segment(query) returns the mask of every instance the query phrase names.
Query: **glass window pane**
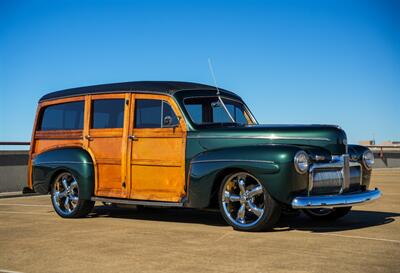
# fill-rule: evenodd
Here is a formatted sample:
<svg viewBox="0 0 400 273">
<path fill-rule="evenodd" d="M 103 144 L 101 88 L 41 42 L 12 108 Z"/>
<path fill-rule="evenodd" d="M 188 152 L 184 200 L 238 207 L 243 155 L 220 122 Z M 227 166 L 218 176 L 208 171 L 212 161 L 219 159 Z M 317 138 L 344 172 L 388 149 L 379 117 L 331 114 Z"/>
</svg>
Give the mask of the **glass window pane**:
<svg viewBox="0 0 400 273">
<path fill-rule="evenodd" d="M 78 102 L 73 102 L 54 105 L 49 106 L 44 109 L 41 116 L 41 120 L 39 124 L 39 130 L 45 131 L 52 130 L 79 130 L 83 129 L 84 111 L 84 104 L 83 100 Z"/>
<path fill-rule="evenodd" d="M 213 118 L 213 122 L 217 122 L 215 123 L 222 122 L 228 122 L 226 123 L 232 122 L 229 116 L 225 110 L 222 105 L 218 104 L 214 104 L 213 109 L 212 107 Z"/>
<path fill-rule="evenodd" d="M 248 124 L 248 120 L 246 118 L 242 109 L 238 107 L 235 107 L 235 118 L 236 122 L 243 124 Z"/>
<path fill-rule="evenodd" d="M 172 108 L 168 102 L 163 101 L 163 127 L 169 127 L 174 126 L 178 124 L 178 119 Z"/>
<path fill-rule="evenodd" d="M 186 108 L 189 113 L 190 117 L 192 118 L 193 122 L 200 124 L 205 122 L 203 119 L 203 108 L 202 104 L 186 104 Z"/>
<path fill-rule="evenodd" d="M 102 99 L 100 100 L 94 100 L 92 103 L 92 117 L 91 128 L 95 129 L 116 128 L 123 128 L 124 112 L 124 99 Z"/>
<path fill-rule="evenodd" d="M 137 99 L 135 106 L 135 128 L 161 128 L 161 114 L 162 100 L 141 99 Z"/>
</svg>

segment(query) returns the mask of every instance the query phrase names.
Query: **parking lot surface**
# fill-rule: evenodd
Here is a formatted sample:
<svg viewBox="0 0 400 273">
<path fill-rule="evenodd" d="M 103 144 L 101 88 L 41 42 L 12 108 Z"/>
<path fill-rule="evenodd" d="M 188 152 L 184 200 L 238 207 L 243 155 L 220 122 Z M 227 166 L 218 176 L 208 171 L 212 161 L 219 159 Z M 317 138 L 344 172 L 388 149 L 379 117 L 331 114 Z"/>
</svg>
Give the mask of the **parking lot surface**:
<svg viewBox="0 0 400 273">
<path fill-rule="evenodd" d="M 274 232 L 250 233 L 238 232 L 231 229 L 216 212 L 185 209 L 154 209 L 110 208 L 98 203 L 90 217 L 83 219 L 62 219 L 53 211 L 49 196 L 37 196 L 0 199 L 0 272 L 260 272 L 400 272 L 400 169 L 374 169 L 372 186 L 381 188 L 384 196 L 378 201 L 364 206 L 356 207 L 345 217 L 333 223 L 311 221 L 303 215 L 296 217 L 283 217 Z"/>
</svg>

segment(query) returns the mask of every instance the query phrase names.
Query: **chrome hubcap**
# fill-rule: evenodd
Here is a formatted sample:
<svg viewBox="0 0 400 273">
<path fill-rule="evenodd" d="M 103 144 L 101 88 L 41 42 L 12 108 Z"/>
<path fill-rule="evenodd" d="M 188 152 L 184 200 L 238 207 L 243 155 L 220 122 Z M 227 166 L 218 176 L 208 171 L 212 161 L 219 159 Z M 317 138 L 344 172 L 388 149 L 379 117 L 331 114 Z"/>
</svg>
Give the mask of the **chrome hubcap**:
<svg viewBox="0 0 400 273">
<path fill-rule="evenodd" d="M 237 173 L 228 178 L 224 185 L 224 188 L 222 192 L 222 203 L 225 214 L 235 225 L 242 227 L 250 227 L 258 223 L 264 213 L 264 189 L 257 179 L 247 173 Z"/>
<path fill-rule="evenodd" d="M 67 215 L 72 213 L 76 208 L 78 204 L 79 196 L 79 191 L 78 184 L 75 178 L 69 173 L 63 173 L 58 176 L 53 185 L 53 202 L 57 210 L 62 213 Z"/>
</svg>

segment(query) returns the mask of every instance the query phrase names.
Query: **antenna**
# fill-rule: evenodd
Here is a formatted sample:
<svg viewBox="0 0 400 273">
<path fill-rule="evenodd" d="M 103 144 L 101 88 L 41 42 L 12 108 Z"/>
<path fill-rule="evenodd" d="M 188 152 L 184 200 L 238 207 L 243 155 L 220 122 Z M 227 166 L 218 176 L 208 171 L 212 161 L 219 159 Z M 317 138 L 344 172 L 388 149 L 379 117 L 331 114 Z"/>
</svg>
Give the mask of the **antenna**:
<svg viewBox="0 0 400 273">
<path fill-rule="evenodd" d="M 220 93 L 217 83 L 216 78 L 214 72 L 212 63 L 211 58 L 208 58 L 208 63 L 210 72 L 214 82 L 215 87 L 217 91 L 217 95 L 220 95 Z"/>
<path fill-rule="evenodd" d="M 213 68 L 211 60 L 211 58 L 208 58 L 208 62 L 211 75 L 214 81 L 215 89 L 216 87 L 217 92 L 216 94 L 220 103 L 227 114 L 232 122 L 235 123 L 235 121 L 234 119 L 227 108 L 220 95 L 220 92 L 217 83 Z"/>
</svg>

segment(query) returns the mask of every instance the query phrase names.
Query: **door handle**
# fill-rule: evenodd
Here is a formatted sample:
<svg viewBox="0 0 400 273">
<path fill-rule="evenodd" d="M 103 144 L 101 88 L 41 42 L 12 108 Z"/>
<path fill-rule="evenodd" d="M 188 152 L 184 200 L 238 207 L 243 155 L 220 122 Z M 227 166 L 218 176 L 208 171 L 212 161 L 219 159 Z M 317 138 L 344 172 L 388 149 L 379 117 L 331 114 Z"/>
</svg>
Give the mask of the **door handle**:
<svg viewBox="0 0 400 273">
<path fill-rule="evenodd" d="M 128 138 L 128 139 L 132 141 L 136 141 L 139 139 L 137 137 L 133 135 L 129 135 Z"/>
<path fill-rule="evenodd" d="M 86 135 L 85 138 L 86 139 L 89 141 L 92 141 L 93 139 L 90 135 Z"/>
</svg>

